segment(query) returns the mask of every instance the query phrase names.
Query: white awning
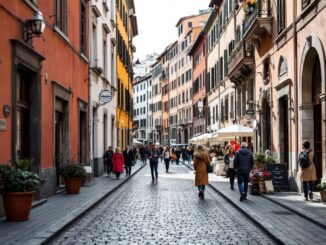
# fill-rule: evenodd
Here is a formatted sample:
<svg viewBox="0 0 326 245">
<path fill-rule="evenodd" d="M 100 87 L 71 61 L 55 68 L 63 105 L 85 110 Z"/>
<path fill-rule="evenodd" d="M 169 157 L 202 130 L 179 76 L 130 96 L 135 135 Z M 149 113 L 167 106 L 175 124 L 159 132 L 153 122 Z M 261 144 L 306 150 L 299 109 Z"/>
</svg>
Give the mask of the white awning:
<svg viewBox="0 0 326 245">
<path fill-rule="evenodd" d="M 218 130 L 217 134 L 217 138 L 222 137 L 220 138 L 227 137 L 252 137 L 253 135 L 253 129 L 248 127 L 243 126 L 239 124 L 234 124 L 230 126 L 219 130 Z"/>
</svg>

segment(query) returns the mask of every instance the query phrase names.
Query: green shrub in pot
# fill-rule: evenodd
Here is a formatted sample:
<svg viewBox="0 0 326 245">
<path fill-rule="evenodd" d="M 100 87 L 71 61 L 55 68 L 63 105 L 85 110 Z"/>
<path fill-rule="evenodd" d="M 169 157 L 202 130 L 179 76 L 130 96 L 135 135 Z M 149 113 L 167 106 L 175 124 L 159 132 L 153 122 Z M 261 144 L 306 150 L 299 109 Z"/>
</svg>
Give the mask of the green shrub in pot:
<svg viewBox="0 0 326 245">
<path fill-rule="evenodd" d="M 86 172 L 83 166 L 73 161 L 68 161 L 67 163 L 62 166 L 59 170 L 59 172 L 65 180 L 67 194 L 77 194 L 79 193 L 82 182 L 86 177 Z"/>
</svg>

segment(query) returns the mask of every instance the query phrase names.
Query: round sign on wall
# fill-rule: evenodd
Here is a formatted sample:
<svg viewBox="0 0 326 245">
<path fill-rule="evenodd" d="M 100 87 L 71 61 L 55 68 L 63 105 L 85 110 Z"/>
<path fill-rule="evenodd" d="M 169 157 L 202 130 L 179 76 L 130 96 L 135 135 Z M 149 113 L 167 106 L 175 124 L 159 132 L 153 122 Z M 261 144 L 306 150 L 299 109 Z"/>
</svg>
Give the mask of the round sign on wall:
<svg viewBox="0 0 326 245">
<path fill-rule="evenodd" d="M 109 90 L 105 90 L 101 92 L 99 96 L 100 103 L 101 103 L 105 104 L 110 102 L 112 99 L 112 92 Z"/>
</svg>

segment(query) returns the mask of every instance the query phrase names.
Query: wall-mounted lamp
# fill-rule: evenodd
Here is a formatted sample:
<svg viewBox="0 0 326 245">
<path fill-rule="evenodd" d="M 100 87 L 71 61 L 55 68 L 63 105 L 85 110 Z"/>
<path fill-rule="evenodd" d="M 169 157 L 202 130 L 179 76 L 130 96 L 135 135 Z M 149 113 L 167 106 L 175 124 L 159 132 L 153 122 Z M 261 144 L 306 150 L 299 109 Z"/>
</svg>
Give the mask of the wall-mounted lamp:
<svg viewBox="0 0 326 245">
<path fill-rule="evenodd" d="M 24 24 L 24 37 L 25 41 L 29 42 L 34 36 L 38 37 L 42 34 L 44 33 L 45 25 L 45 21 L 44 21 L 42 13 L 39 11 L 37 11 L 31 19 L 27 20 Z"/>
</svg>

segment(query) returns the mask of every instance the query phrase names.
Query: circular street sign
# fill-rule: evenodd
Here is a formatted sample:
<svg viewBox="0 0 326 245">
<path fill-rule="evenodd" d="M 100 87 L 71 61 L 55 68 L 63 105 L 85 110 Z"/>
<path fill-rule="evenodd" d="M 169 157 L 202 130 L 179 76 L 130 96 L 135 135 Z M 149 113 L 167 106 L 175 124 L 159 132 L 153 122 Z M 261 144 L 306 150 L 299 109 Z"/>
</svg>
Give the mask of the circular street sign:
<svg viewBox="0 0 326 245">
<path fill-rule="evenodd" d="M 112 99 L 112 94 L 110 90 L 105 90 L 101 92 L 99 96 L 100 103 L 105 103 L 103 104 L 109 103 Z"/>
</svg>

